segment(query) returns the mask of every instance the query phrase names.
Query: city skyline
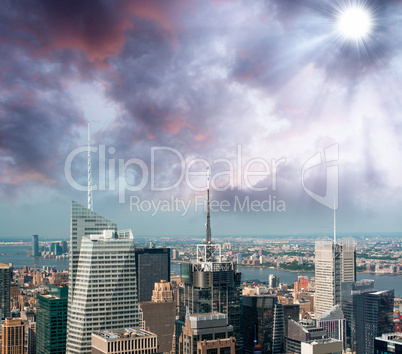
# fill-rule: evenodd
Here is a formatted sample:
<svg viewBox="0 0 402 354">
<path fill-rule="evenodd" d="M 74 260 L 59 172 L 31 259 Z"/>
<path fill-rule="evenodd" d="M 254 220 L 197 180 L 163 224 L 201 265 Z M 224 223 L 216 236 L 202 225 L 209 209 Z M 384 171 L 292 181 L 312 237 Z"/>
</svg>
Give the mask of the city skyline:
<svg viewBox="0 0 402 354">
<path fill-rule="evenodd" d="M 91 123 L 91 142 L 93 210 L 117 222 L 124 229 L 133 229 L 134 235 L 155 236 L 185 235 L 196 236 L 205 234 L 206 169 L 211 167 L 211 200 L 212 234 L 218 236 L 304 234 L 332 235 L 332 204 L 337 208 L 339 234 L 374 232 L 378 233 L 399 232 L 401 225 L 398 206 L 402 204 L 401 156 L 399 113 L 402 107 L 397 94 L 400 84 L 402 49 L 399 25 L 402 14 L 402 4 L 396 1 L 312 1 L 272 0 L 265 2 L 253 1 L 195 0 L 190 2 L 116 1 L 113 6 L 101 1 L 44 2 L 33 8 L 29 2 L 6 2 L 0 33 L 3 71 L 0 88 L 2 95 L 0 138 L 1 224 L 0 239 L 20 237 L 66 237 L 69 232 L 69 210 L 72 199 L 86 206 L 87 192 L 76 188 L 87 184 L 87 127 Z M 347 23 L 351 13 L 365 22 L 358 32 Z M 349 3 L 357 4 L 358 11 L 347 12 Z M 253 177 L 252 172 L 263 170 L 270 172 Z"/>
</svg>

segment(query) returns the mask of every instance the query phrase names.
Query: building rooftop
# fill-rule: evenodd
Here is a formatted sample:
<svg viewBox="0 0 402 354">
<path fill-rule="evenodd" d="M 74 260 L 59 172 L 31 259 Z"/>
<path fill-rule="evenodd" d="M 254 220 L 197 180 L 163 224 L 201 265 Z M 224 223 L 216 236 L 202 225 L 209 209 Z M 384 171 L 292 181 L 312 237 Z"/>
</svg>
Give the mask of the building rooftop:
<svg viewBox="0 0 402 354">
<path fill-rule="evenodd" d="M 325 338 L 321 339 L 317 339 L 305 342 L 312 345 L 324 344 L 333 343 L 341 342 L 339 340 L 331 338 Z"/>
<path fill-rule="evenodd" d="M 154 333 L 139 329 L 127 328 L 126 329 L 110 331 L 102 331 L 93 333 L 93 334 L 101 337 L 107 340 L 112 340 L 119 339 L 127 337 L 147 337 L 156 335 Z"/>
<path fill-rule="evenodd" d="M 385 333 L 387 334 L 382 334 L 382 336 L 381 337 L 377 337 L 374 339 L 379 340 L 388 341 L 392 343 L 401 344 L 402 344 L 402 333 Z"/>
<path fill-rule="evenodd" d="M 0 269 L 8 269 L 9 267 L 7 264 L 1 263 L 0 264 Z"/>
</svg>

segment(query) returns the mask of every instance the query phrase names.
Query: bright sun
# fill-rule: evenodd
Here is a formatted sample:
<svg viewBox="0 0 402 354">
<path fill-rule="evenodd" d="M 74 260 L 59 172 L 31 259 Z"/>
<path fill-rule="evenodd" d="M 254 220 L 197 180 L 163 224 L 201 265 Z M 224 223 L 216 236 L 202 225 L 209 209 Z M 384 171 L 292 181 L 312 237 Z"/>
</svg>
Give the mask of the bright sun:
<svg viewBox="0 0 402 354">
<path fill-rule="evenodd" d="M 372 29 L 373 25 L 373 20 L 370 11 L 361 6 L 349 6 L 341 11 L 338 16 L 337 21 L 337 27 L 340 32 L 345 39 L 349 39 L 358 41 L 363 40 L 369 35 Z"/>
</svg>

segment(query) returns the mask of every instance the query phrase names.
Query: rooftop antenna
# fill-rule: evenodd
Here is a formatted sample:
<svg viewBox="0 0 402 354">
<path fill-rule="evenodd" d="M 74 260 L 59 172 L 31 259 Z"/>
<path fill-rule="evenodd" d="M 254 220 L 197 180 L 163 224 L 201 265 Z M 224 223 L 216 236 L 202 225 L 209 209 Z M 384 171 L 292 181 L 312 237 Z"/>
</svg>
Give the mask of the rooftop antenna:
<svg viewBox="0 0 402 354">
<path fill-rule="evenodd" d="M 91 161 L 90 142 L 90 124 L 88 121 L 88 209 L 92 211 L 93 211 L 93 207 L 92 190 L 92 185 L 91 166 Z"/>
<path fill-rule="evenodd" d="M 207 215 L 206 234 L 206 244 L 208 245 L 212 243 L 211 240 L 211 236 L 210 217 L 210 176 L 209 167 L 207 167 Z"/>
<path fill-rule="evenodd" d="M 335 197 L 334 200 L 334 244 L 336 244 L 336 208 Z"/>
</svg>

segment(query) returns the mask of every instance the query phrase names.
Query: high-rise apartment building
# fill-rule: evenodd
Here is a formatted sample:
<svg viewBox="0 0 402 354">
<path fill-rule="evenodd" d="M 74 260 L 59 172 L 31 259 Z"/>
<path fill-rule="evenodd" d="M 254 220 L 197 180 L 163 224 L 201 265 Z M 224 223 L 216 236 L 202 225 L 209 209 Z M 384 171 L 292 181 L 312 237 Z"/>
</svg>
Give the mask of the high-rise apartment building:
<svg viewBox="0 0 402 354">
<path fill-rule="evenodd" d="M 22 319 L 6 318 L 4 323 L 2 326 L 2 354 L 24 354 L 24 326 L 21 320 Z"/>
<path fill-rule="evenodd" d="M 316 241 L 315 246 L 315 283 L 316 289 L 315 293 L 316 299 L 315 305 L 316 309 L 316 316 L 319 316 L 325 312 L 332 310 L 333 307 L 341 303 L 341 282 L 352 282 L 356 280 L 355 253 L 355 248 L 353 239 L 342 239 L 342 243 L 338 243 L 331 241 Z"/>
<path fill-rule="evenodd" d="M 182 280 L 184 284 L 184 291 L 181 295 L 180 304 L 180 319 L 184 320 L 186 306 L 192 314 L 221 313 L 227 314 L 229 325 L 233 326 L 234 336 L 236 340 L 236 345 L 241 347 L 240 322 L 241 312 L 240 303 L 241 289 L 240 285 L 241 277 L 241 273 L 237 271 L 237 265 L 233 262 L 226 262 L 222 261 L 221 248 L 219 244 L 214 244 L 211 238 L 210 215 L 209 188 L 209 175 L 208 177 L 207 200 L 207 218 L 206 239 L 203 245 L 197 245 L 197 257 L 195 261 L 191 263 L 181 264 L 181 270 Z"/>
<path fill-rule="evenodd" d="M 59 286 L 49 285 L 49 295 L 41 295 L 37 294 L 36 301 L 36 339 L 37 353 L 48 354 L 65 353 L 66 349 L 67 321 L 68 295 L 68 288 L 65 286 Z"/>
<path fill-rule="evenodd" d="M 1 263 L 0 264 L 0 320 L 10 316 L 10 269 L 8 265 Z"/>
<path fill-rule="evenodd" d="M 136 273 L 138 296 L 138 302 L 151 301 L 155 283 L 159 283 L 162 279 L 170 283 L 170 248 L 144 248 L 135 250 L 136 264 Z"/>
<path fill-rule="evenodd" d="M 80 240 L 80 247 L 78 263 L 76 269 L 71 306 L 69 303 L 67 347 L 67 353 L 87 354 L 91 352 L 91 333 L 106 330 L 116 330 L 124 328 L 137 328 L 139 324 L 138 315 L 137 288 L 135 278 L 135 254 L 134 241 L 131 230 L 117 231 L 110 229 L 103 231 L 102 235 L 91 235 L 83 236 Z"/>
<path fill-rule="evenodd" d="M 32 256 L 35 257 L 39 256 L 39 250 L 38 235 L 33 235 L 32 238 Z"/>
</svg>

